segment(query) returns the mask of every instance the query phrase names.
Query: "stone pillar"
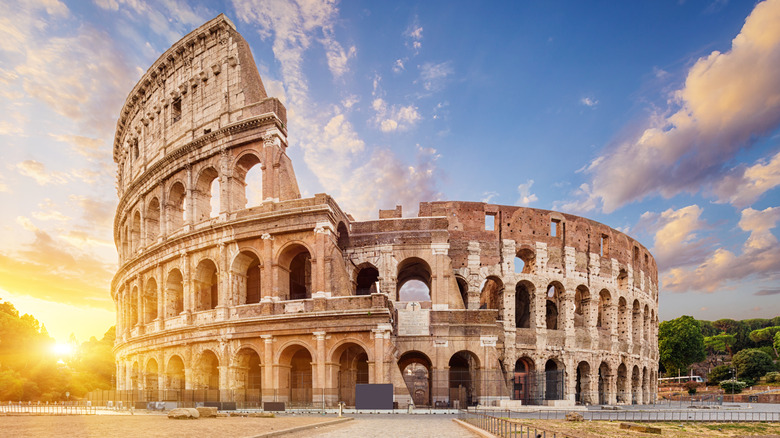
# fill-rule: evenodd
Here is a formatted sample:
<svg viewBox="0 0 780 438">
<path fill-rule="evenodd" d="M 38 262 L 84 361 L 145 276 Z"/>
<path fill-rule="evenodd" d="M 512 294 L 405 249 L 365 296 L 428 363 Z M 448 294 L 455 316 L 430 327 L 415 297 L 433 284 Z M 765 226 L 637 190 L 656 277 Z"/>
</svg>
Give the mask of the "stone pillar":
<svg viewBox="0 0 780 438">
<path fill-rule="evenodd" d="M 278 296 L 275 292 L 278 288 L 276 281 L 276 277 L 274 273 L 273 247 L 274 237 L 267 233 L 261 236 L 263 246 L 262 251 L 263 260 L 262 261 L 261 284 L 261 299 L 273 296 Z"/>
<path fill-rule="evenodd" d="M 196 190 L 194 187 L 192 171 L 191 167 L 188 163 L 186 166 L 186 185 L 185 189 L 186 203 L 186 217 L 184 221 L 184 227 L 187 231 L 195 222 L 194 216 L 195 210 L 195 204 L 197 201 Z"/>
<path fill-rule="evenodd" d="M 182 310 L 183 318 L 182 323 L 188 325 L 191 323 L 192 315 L 191 315 L 194 308 L 194 292 L 192 284 L 192 275 L 190 263 L 190 258 L 189 254 L 185 252 L 181 256 L 182 285 L 183 305 L 183 312 Z"/>
<path fill-rule="evenodd" d="M 218 276 L 217 280 L 218 284 L 218 302 L 215 307 L 217 320 L 224 320 L 228 318 L 229 314 L 229 305 L 230 293 L 228 269 L 228 252 L 225 243 L 218 243 L 218 254 L 217 258 L 218 262 Z"/>
<path fill-rule="evenodd" d="M 157 284 L 157 288 L 156 292 L 157 296 L 157 319 L 156 330 L 160 330 L 164 329 L 164 322 L 166 309 L 165 296 L 165 288 L 164 269 L 162 265 L 158 263 L 156 268 Z"/>
<path fill-rule="evenodd" d="M 318 222 L 314 230 L 315 243 L 314 252 L 312 259 L 313 264 L 312 271 L 312 292 L 324 292 L 329 291 L 326 285 L 325 267 L 326 249 L 326 243 L 331 232 L 330 225 L 328 222 Z"/>
<path fill-rule="evenodd" d="M 312 397 L 315 404 L 323 400 L 324 398 L 326 387 L 326 332 L 322 331 L 316 331 L 312 333 L 316 340 L 316 348 L 314 362 L 313 377 L 316 376 L 312 383 L 313 391 Z"/>
<path fill-rule="evenodd" d="M 278 383 L 274 378 L 274 372 L 275 366 L 273 356 L 273 343 L 274 339 L 272 335 L 260 335 L 264 342 L 263 367 L 263 380 L 261 384 L 263 394 L 262 395 L 262 401 L 274 401 L 274 394 L 278 389 Z"/>
</svg>

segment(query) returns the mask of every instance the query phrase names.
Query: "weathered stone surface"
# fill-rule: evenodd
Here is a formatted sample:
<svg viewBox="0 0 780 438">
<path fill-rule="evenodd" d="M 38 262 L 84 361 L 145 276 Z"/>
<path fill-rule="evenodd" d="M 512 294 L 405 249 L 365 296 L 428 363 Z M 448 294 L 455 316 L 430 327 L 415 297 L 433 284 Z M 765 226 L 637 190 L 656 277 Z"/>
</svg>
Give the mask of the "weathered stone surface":
<svg viewBox="0 0 780 438">
<path fill-rule="evenodd" d="M 421 202 L 417 217 L 404 217 L 401 208 L 381 211 L 378 219 L 356 220 L 326 193 L 302 199 L 288 151 L 286 109 L 280 101 L 267 95 L 249 47 L 230 20 L 221 14 L 181 39 L 155 61 L 131 91 L 119 115 L 113 148 L 119 200 L 113 229 L 120 263 L 110 289 L 117 308 L 117 389 L 220 390 L 220 400 L 261 388 L 266 402 L 293 402 L 355 405 L 354 390 L 340 387 L 333 373 L 348 370 L 361 378 L 359 383 L 392 383 L 399 409 L 408 406 L 464 406 L 469 400 L 495 406 L 506 393 L 507 377 L 516 382 L 511 394 L 522 404 L 544 399 L 547 405 L 565 408 L 578 399 L 584 404 L 649 403 L 656 393 L 658 280 L 656 263 L 645 247 L 622 232 L 586 218 L 548 210 L 461 201 Z M 542 388 L 548 371 L 562 372 L 554 390 Z M 328 382 L 325 388 L 298 388 L 290 382 Z"/>
<path fill-rule="evenodd" d="M 203 418 L 216 417 L 218 412 L 217 408 L 215 407 L 197 407 L 196 409 L 198 412 L 201 418 Z"/>
<path fill-rule="evenodd" d="M 198 410 L 194 408 L 177 408 L 168 412 L 168 418 L 173 419 L 196 419 L 200 417 Z"/>
<path fill-rule="evenodd" d="M 576 412 L 568 412 L 565 417 L 566 421 L 568 421 L 579 422 L 584 420 L 584 417 L 580 414 Z"/>
<path fill-rule="evenodd" d="M 656 427 L 638 424 L 632 423 L 621 423 L 619 428 L 633 431 L 649 433 L 657 434 L 661 434 L 662 432 L 661 428 Z"/>
<path fill-rule="evenodd" d="M 266 412 L 252 412 L 254 413 L 249 413 L 249 417 L 260 418 L 275 418 L 275 414 L 274 413 Z"/>
</svg>

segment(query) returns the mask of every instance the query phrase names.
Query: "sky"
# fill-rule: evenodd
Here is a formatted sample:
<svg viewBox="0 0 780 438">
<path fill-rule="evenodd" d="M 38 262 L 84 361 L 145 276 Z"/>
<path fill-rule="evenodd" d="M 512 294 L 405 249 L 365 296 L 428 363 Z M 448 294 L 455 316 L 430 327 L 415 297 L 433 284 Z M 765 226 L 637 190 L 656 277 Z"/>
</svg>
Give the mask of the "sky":
<svg viewBox="0 0 780 438">
<path fill-rule="evenodd" d="M 402 205 L 406 216 L 415 215 L 420 201 L 445 200 L 477 201 L 557 210 L 594 219 L 631 235 L 651 250 L 659 266 L 661 321 L 687 314 L 703 320 L 780 316 L 780 204 L 780 1 L 635 1 L 629 2 L 527 1 L 520 2 L 426 1 L 369 2 L 320 0 L 205 2 L 174 0 L 0 0 L 0 173 L 0 297 L 39 319 L 57 340 L 99 338 L 114 322 L 114 306 L 108 290 L 117 262 L 112 230 L 116 203 L 116 168 L 111 156 L 116 119 L 127 94 L 150 65 L 177 40 L 220 13 L 226 13 L 250 45 L 268 94 L 280 98 L 288 108 L 290 154 L 304 197 L 327 192 L 358 220 L 376 218 L 378 209 Z"/>
</svg>

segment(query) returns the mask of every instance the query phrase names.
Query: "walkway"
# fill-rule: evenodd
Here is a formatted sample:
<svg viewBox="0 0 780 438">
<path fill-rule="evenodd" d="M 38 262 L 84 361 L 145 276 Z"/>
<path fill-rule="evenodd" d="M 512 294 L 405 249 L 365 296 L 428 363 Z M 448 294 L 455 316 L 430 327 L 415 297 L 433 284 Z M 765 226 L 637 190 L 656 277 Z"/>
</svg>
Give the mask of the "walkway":
<svg viewBox="0 0 780 438">
<path fill-rule="evenodd" d="M 439 438 L 443 437 L 454 438 L 473 438 L 477 436 L 452 421 L 455 416 L 447 415 L 418 415 L 396 414 L 365 414 L 354 416 L 356 420 L 320 429 L 312 429 L 284 436 L 295 438 L 309 438 L 313 436 L 328 438 L 368 438 L 372 437 L 383 438 L 390 436 L 400 438 Z"/>
</svg>

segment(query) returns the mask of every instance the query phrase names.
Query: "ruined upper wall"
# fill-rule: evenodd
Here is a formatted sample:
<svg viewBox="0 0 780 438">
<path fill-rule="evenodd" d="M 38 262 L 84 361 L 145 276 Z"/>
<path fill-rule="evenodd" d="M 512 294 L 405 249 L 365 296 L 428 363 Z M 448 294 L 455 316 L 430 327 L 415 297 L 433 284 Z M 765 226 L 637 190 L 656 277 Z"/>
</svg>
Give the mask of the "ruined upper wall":
<svg viewBox="0 0 780 438">
<path fill-rule="evenodd" d="M 450 247 L 449 253 L 454 267 L 465 266 L 467 262 L 469 242 L 479 242 L 481 247 L 481 264 L 486 265 L 501 263 L 502 253 L 500 249 L 503 240 L 514 240 L 517 254 L 525 250 L 535 253 L 538 243 L 546 246 L 548 260 L 547 265 L 565 272 L 567 260 L 566 248 L 574 248 L 574 260 L 569 259 L 569 263 L 574 262 L 574 271 L 587 272 L 592 264 L 590 257 L 597 257 L 600 266 L 611 266 L 613 258 L 618 264 L 618 270 L 631 268 L 634 272 L 633 280 L 639 282 L 639 271 L 657 285 L 657 266 L 653 257 L 643 245 L 627 235 L 601 223 L 578 216 L 547 210 L 473 202 L 446 201 L 442 202 L 424 202 L 420 204 L 419 217 L 440 216 L 447 217 Z M 611 275 L 611 269 L 600 269 L 603 276 Z M 487 223 L 493 223 L 491 230 Z"/>
<path fill-rule="evenodd" d="M 286 109 L 278 99 L 268 97 L 257 69 L 249 46 L 229 19 L 221 14 L 184 37 L 159 57 L 142 77 L 128 96 L 118 119 L 113 150 L 114 161 L 118 164 L 118 192 L 121 197 L 128 185 L 143 174 L 145 170 L 171 152 L 229 124 L 261 114 L 272 113 L 281 121 L 282 125 L 286 124 Z M 203 143 L 207 147 L 212 143 Z"/>
</svg>

